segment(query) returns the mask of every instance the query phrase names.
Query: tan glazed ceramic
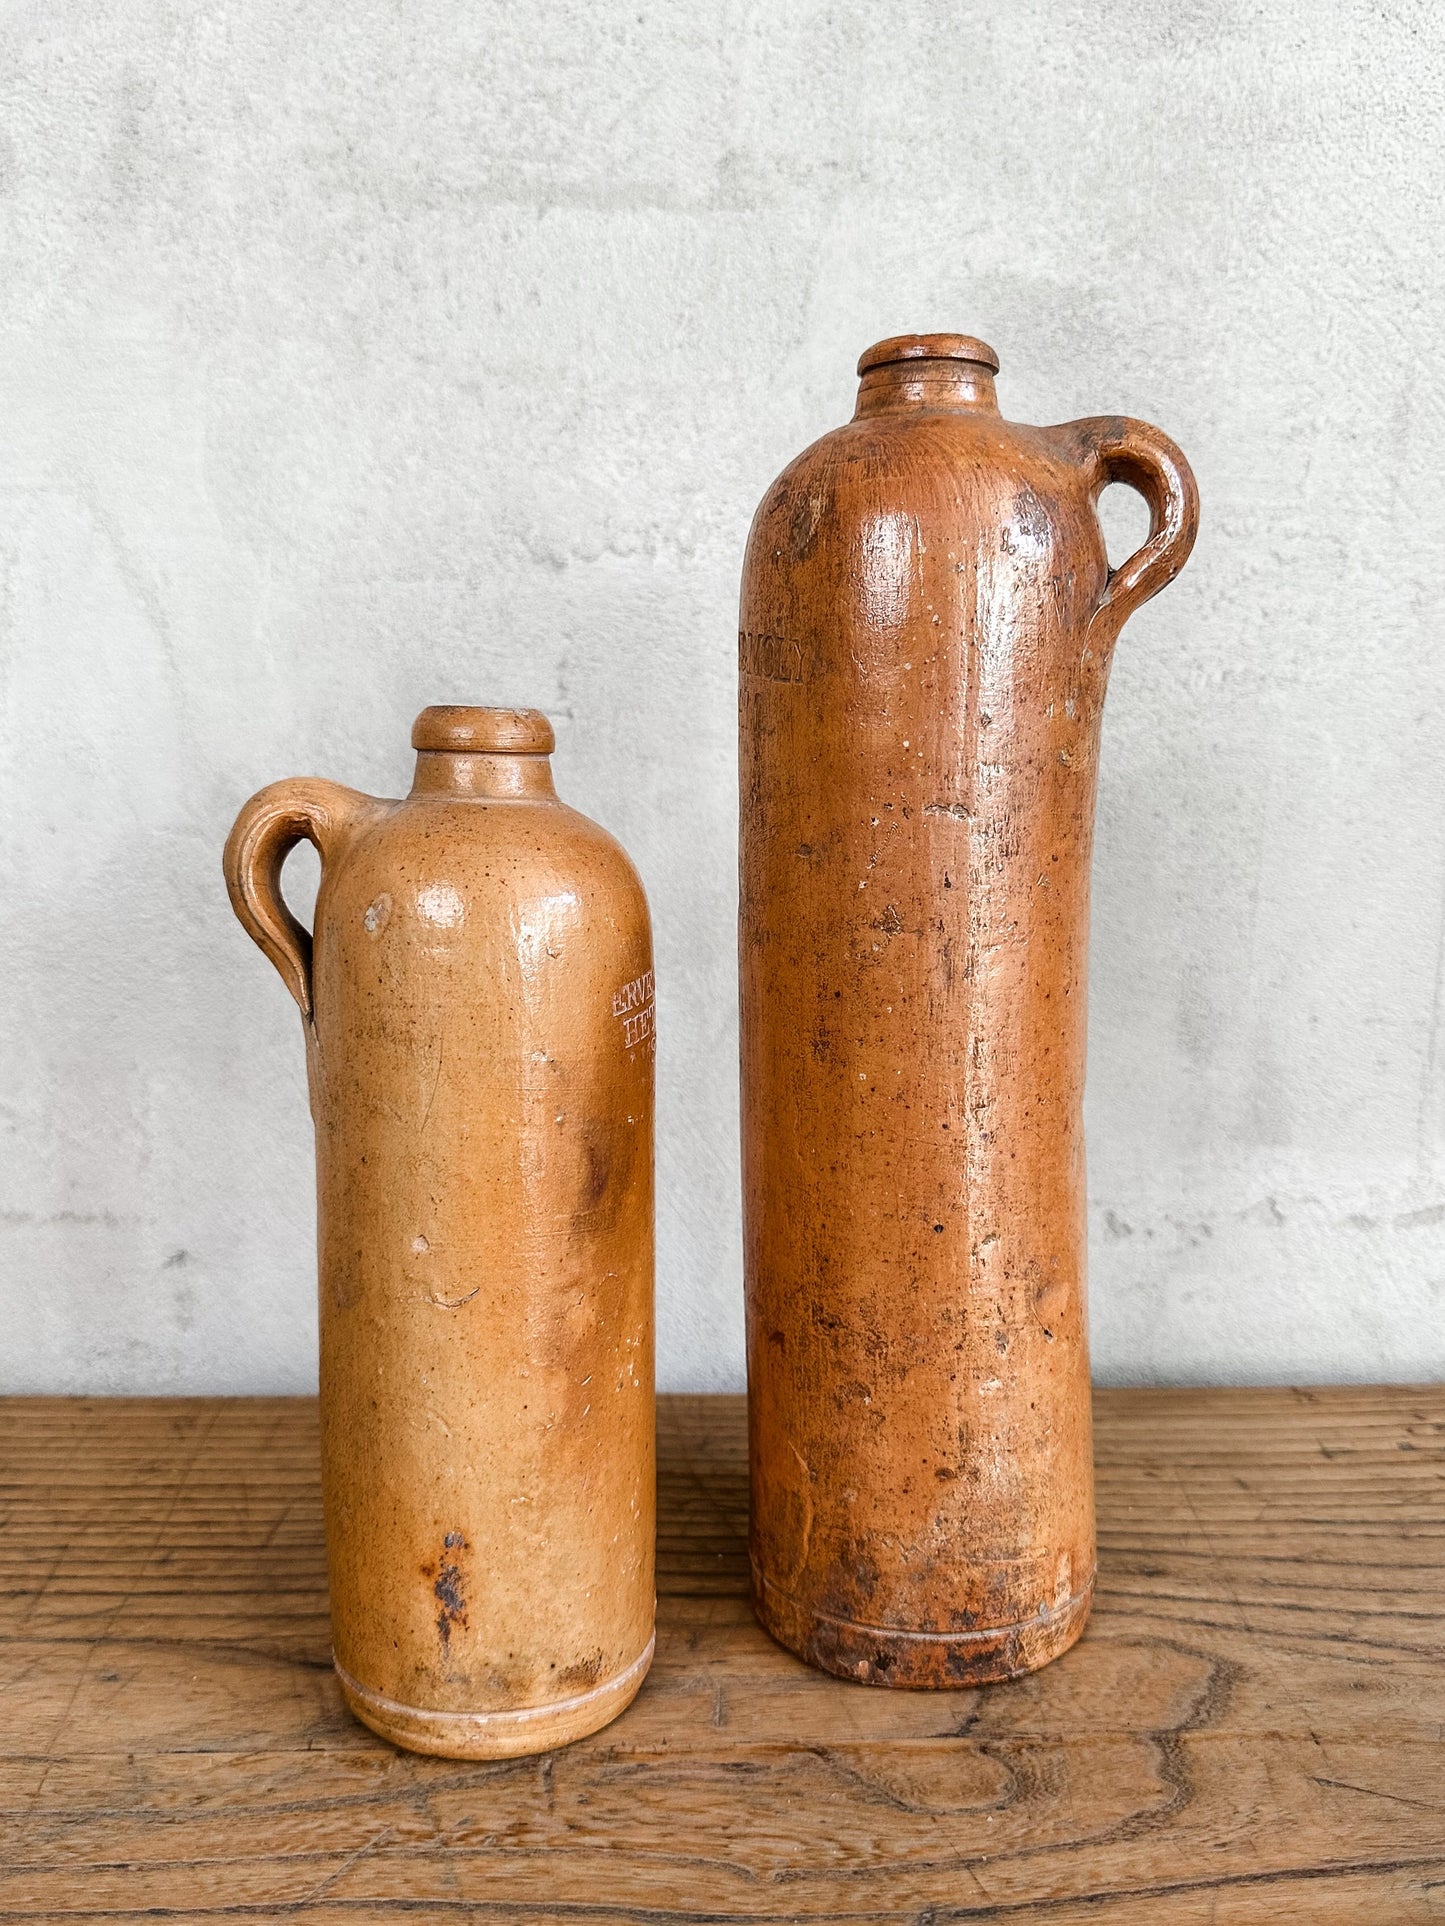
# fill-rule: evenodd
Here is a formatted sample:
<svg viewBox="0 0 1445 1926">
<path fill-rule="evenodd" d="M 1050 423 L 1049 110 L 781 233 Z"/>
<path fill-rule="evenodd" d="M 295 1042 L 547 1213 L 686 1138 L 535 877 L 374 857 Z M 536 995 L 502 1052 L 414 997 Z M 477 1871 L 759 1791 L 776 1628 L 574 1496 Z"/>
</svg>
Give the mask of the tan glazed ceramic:
<svg viewBox="0 0 1445 1926">
<path fill-rule="evenodd" d="M 538 711 L 428 708 L 413 728 L 417 775 L 406 801 L 383 801 L 316 779 L 275 783 L 244 806 L 227 845 L 224 870 L 236 915 L 280 972 L 303 1014 L 317 1147 L 323 1481 L 336 1670 L 351 1709 L 387 1739 L 419 1751 L 482 1759 L 543 1751 L 595 1731 L 627 1707 L 651 1662 L 654 1614 L 653 1169 L 653 981 L 649 916 L 638 876 L 614 839 L 556 798 L 551 773 L 552 727 Z M 313 945 L 279 892 L 283 858 L 304 837 L 323 859 Z"/>
<path fill-rule="evenodd" d="M 950 335 L 890 339 L 863 354 L 855 418 L 797 457 L 764 497 L 747 544 L 740 621 L 742 1067 L 754 1603 L 779 1641 L 822 1668 L 869 1683 L 950 1687 L 1003 1678 L 1047 1663 L 1081 1634 L 1094 1583 L 1094 1528 L 1085 1294 L 1084 1079 L 1089 872 L 1101 710 L 1113 646 L 1124 620 L 1183 566 L 1196 532 L 1197 496 L 1187 462 L 1158 430 L 1115 416 L 1038 429 L 1005 422 L 995 400 L 996 355 L 982 341 Z M 1095 502 L 1114 480 L 1140 490 L 1152 514 L 1148 540 L 1121 568 L 1109 570 Z"/>
</svg>

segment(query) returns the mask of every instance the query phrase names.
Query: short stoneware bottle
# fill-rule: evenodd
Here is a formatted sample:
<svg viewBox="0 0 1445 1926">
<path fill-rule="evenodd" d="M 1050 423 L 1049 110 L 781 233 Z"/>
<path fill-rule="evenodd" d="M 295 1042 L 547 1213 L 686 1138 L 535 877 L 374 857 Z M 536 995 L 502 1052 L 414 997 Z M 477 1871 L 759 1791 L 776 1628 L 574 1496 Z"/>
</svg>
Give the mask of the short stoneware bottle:
<svg viewBox="0 0 1445 1926">
<path fill-rule="evenodd" d="M 653 979 L 649 916 L 639 877 L 613 837 L 556 798 L 551 771 L 552 727 L 539 712 L 437 706 L 415 723 L 416 779 L 405 801 L 382 801 L 323 780 L 280 781 L 245 804 L 225 848 L 224 871 L 235 913 L 281 974 L 303 1014 L 317 1155 L 322 1469 L 335 1665 L 347 1703 L 366 1724 L 402 1747 L 456 1757 L 491 1758 L 544 1751 L 603 1727 L 632 1701 L 652 1659 L 654 1610 L 653 1169 Z M 291 915 L 279 889 L 283 859 L 303 837 L 322 857 L 313 937 Z"/>
<path fill-rule="evenodd" d="M 818 1667 L 868 1683 L 945 1688 L 999 1679 L 1045 1664 L 1079 1637 L 1091 1604 L 1095 1557 L 1085 1279 L 1084 1084 L 1089 876 L 1101 710 L 1114 642 L 1125 619 L 1183 566 L 1196 532 L 1197 492 L 1183 455 L 1155 428 L 1113 415 L 1044 429 L 1005 422 L 995 401 L 995 353 L 968 336 L 892 338 L 863 354 L 855 417 L 796 458 L 763 498 L 748 541 L 740 610 L 742 1094 L 754 1601 L 764 1626 Z M 1138 489 L 1151 510 L 1148 540 L 1111 571 L 1095 503 L 1115 480 Z"/>
</svg>

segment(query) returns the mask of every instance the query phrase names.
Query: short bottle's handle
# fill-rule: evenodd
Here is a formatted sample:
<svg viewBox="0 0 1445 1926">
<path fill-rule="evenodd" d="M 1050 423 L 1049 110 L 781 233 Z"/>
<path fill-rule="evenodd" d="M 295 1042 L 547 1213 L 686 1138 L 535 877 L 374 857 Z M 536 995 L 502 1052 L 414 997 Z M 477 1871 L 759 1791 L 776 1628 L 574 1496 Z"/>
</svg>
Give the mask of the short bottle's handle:
<svg viewBox="0 0 1445 1926">
<path fill-rule="evenodd" d="M 384 806 L 371 797 L 326 780 L 298 778 L 275 782 L 251 798 L 241 809 L 226 844 L 222 865 L 232 906 L 243 927 L 273 963 L 308 1022 L 312 1014 L 312 936 L 287 907 L 281 889 L 281 872 L 287 856 L 302 839 L 313 843 L 325 865 L 341 837 L 360 817 Z"/>
<path fill-rule="evenodd" d="M 1111 569 L 1092 621 L 1105 623 L 1115 635 L 1134 611 L 1169 583 L 1186 562 L 1197 534 L 1199 502 L 1197 485 L 1186 457 L 1162 432 L 1140 420 L 1122 417 L 1101 417 L 1071 423 L 1066 431 L 1082 457 L 1096 467 L 1091 490 L 1095 503 L 1105 487 L 1118 481 L 1134 488 L 1143 496 L 1150 510 L 1150 527 L 1147 541 L 1117 569 Z"/>
</svg>

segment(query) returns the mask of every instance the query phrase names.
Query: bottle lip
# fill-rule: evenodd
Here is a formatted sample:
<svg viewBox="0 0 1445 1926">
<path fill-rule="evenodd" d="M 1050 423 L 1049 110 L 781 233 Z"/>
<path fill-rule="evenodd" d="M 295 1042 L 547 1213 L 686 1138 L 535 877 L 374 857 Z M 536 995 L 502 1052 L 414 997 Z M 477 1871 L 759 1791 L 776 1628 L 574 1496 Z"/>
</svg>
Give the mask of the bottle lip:
<svg viewBox="0 0 1445 1926">
<path fill-rule="evenodd" d="M 421 711 L 411 731 L 411 746 L 418 751 L 482 754 L 550 755 L 556 747 L 554 729 L 544 713 L 536 709 L 516 709 L 458 705 L 432 705 Z"/>
<path fill-rule="evenodd" d="M 957 334 L 911 334 L 891 337 L 873 345 L 860 356 L 856 372 L 861 376 L 871 369 L 894 363 L 917 360 L 957 360 L 982 364 L 997 373 L 1000 360 L 993 348 L 979 338 Z"/>
</svg>

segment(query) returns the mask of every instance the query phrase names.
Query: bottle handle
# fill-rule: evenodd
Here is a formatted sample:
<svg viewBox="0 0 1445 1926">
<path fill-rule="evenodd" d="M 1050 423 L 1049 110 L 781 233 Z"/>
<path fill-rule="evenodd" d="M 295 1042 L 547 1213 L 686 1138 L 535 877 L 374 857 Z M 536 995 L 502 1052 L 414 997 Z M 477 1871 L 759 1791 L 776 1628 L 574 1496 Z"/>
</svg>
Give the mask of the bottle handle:
<svg viewBox="0 0 1445 1926">
<path fill-rule="evenodd" d="M 274 965 L 309 1024 L 313 1014 L 312 972 L 313 937 L 288 908 L 281 890 L 281 872 L 288 853 L 303 839 L 313 844 L 325 866 L 358 816 L 381 806 L 369 796 L 323 779 L 298 778 L 276 782 L 261 790 L 242 807 L 226 843 L 222 866 L 232 907 L 243 927 Z"/>
<path fill-rule="evenodd" d="M 1118 481 L 1141 493 L 1151 512 L 1147 541 L 1117 568 L 1110 570 L 1090 624 L 1106 623 L 1115 636 L 1132 613 L 1169 583 L 1187 561 L 1197 533 L 1199 509 L 1198 488 L 1188 462 L 1176 445 L 1159 430 L 1138 419 L 1110 416 L 1072 422 L 1065 431 L 1093 470 L 1089 497 L 1095 506 L 1104 488 Z"/>
</svg>

